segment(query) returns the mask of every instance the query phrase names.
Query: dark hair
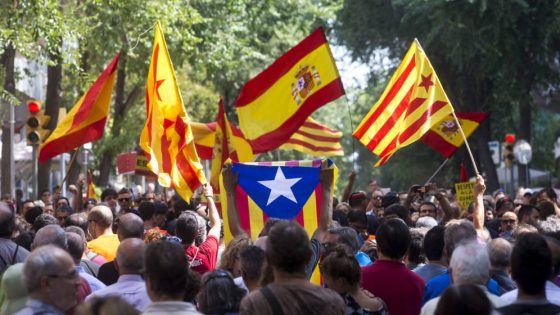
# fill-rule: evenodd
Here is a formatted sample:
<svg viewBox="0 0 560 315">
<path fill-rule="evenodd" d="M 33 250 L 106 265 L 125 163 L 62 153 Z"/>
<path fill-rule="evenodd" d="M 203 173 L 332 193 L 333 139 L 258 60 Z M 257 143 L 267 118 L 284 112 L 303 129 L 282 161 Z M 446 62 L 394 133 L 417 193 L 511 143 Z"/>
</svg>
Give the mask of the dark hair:
<svg viewBox="0 0 560 315">
<path fill-rule="evenodd" d="M 546 200 L 542 200 L 537 204 L 538 210 L 539 208 L 540 218 L 543 222 L 544 221 L 550 216 L 555 214 L 556 212 L 555 207 L 553 202 Z"/>
<path fill-rule="evenodd" d="M 32 226 L 33 231 L 37 232 L 37 231 L 46 226 L 51 224 L 58 225 L 58 221 L 54 216 L 47 214 L 43 213 L 36 218 Z"/>
<path fill-rule="evenodd" d="M 307 233 L 303 228 L 296 223 L 291 221 L 281 221 L 274 225 L 268 236 L 266 244 L 266 254 L 267 260 L 272 267 L 288 273 L 304 273 L 307 264 L 312 254 Z"/>
<path fill-rule="evenodd" d="M 336 228 L 330 228 L 326 231 L 331 234 L 337 235 L 337 243 L 347 246 L 350 251 L 354 254 L 358 252 L 360 248 L 360 244 L 358 238 L 357 232 L 353 229 L 349 227 L 340 227 Z M 361 210 L 360 212 L 364 213 Z"/>
<path fill-rule="evenodd" d="M 167 214 L 169 210 L 166 204 L 161 202 L 154 202 L 155 208 L 155 214 L 167 215 L 165 214 Z"/>
<path fill-rule="evenodd" d="M 138 211 L 142 220 L 146 221 L 152 218 L 154 215 L 156 211 L 156 207 L 154 203 L 146 201 L 142 201 L 139 205 L 138 207 Z"/>
<path fill-rule="evenodd" d="M 84 213 L 75 213 L 70 215 L 65 219 L 64 223 L 64 227 L 74 226 L 78 227 L 83 230 L 83 232 L 87 234 L 88 228 L 89 222 L 88 224 L 87 218 Z"/>
<path fill-rule="evenodd" d="M 394 204 L 398 204 L 400 203 L 400 199 L 398 195 L 397 194 L 393 192 L 389 192 L 382 197 L 382 202 L 381 204 L 383 208 L 386 208 Z"/>
<path fill-rule="evenodd" d="M 443 254 L 444 244 L 444 236 L 445 226 L 435 226 L 428 231 L 425 235 L 423 245 L 427 260 L 432 261 L 441 260 Z"/>
<path fill-rule="evenodd" d="M 184 200 L 180 198 L 176 198 L 178 199 L 173 203 L 173 207 L 177 216 L 178 216 L 183 212 L 190 209 L 190 205 Z"/>
<path fill-rule="evenodd" d="M 235 284 L 233 278 L 229 272 L 217 269 L 210 272 L 205 273 L 201 280 L 203 284 L 198 297 L 198 303 L 200 311 L 205 314 L 223 314 L 227 312 L 239 312 L 240 303 L 246 292 Z"/>
<path fill-rule="evenodd" d="M 438 208 L 437 207 L 433 202 L 427 201 L 426 200 L 421 202 L 419 207 L 423 206 L 424 205 L 428 205 L 432 207 L 433 207 L 433 208 L 436 212 Z"/>
<path fill-rule="evenodd" d="M 352 287 L 359 285 L 361 274 L 360 266 L 353 254 L 349 252 L 347 247 L 342 245 L 337 245 L 328 252 L 322 259 L 319 265 L 321 274 L 328 276 L 335 279 L 343 279 Z"/>
<path fill-rule="evenodd" d="M 518 211 L 517 215 L 518 221 L 520 224 L 525 216 L 530 216 L 533 211 L 533 210 L 537 210 L 539 213 L 540 215 L 540 209 L 536 208 L 535 206 L 529 205 L 522 205 Z"/>
<path fill-rule="evenodd" d="M 186 271 L 188 268 L 188 262 L 182 246 L 170 242 L 162 241 L 157 241 L 147 245 L 145 256 L 145 269 L 146 277 L 149 281 L 151 285 L 151 289 L 160 295 L 183 298 L 184 293 L 187 283 Z"/>
<path fill-rule="evenodd" d="M 402 259 L 406 253 L 410 245 L 411 239 L 409 228 L 403 220 L 399 219 L 390 219 L 382 224 L 378 229 L 376 235 L 376 239 L 379 252 L 392 259 Z"/>
<path fill-rule="evenodd" d="M 364 227 L 367 227 L 368 221 L 367 216 L 365 212 L 360 210 L 350 210 L 352 211 L 348 212 L 347 217 L 348 222 L 357 222 L 361 223 Z"/>
<path fill-rule="evenodd" d="M 64 204 L 59 206 L 55 209 L 55 213 L 58 212 L 62 212 L 66 213 L 71 214 L 74 212 L 72 207 L 68 205 Z"/>
<path fill-rule="evenodd" d="M 185 292 L 183 300 L 187 302 L 194 303 L 195 300 L 200 290 L 201 286 L 201 278 L 200 274 L 196 272 L 189 268 L 188 267 L 185 274 L 186 276 L 186 283 Z"/>
<path fill-rule="evenodd" d="M 67 251 L 75 262 L 79 262 L 81 259 L 83 255 L 84 251 L 84 244 L 83 240 L 81 236 L 73 232 L 68 232 L 68 231 L 64 233 L 66 233 L 67 245 Z"/>
<path fill-rule="evenodd" d="M 118 195 L 119 194 L 131 193 L 131 192 L 128 188 L 124 187 L 122 188 L 118 191 Z"/>
<path fill-rule="evenodd" d="M 191 244 L 195 239 L 197 235 L 198 229 L 198 221 L 194 214 L 188 211 L 185 211 L 178 217 L 176 221 L 175 234 L 182 239 L 184 245 Z"/>
<path fill-rule="evenodd" d="M 264 250 L 259 247 L 253 245 L 249 245 L 243 249 L 240 253 L 240 261 L 242 274 L 244 279 L 248 279 L 254 281 L 258 281 L 261 275 L 261 270 L 265 260 L 265 254 Z"/>
<path fill-rule="evenodd" d="M 5 203 L 1 203 L 0 206 L 0 237 L 5 238 L 10 238 L 16 226 L 14 213 L 13 213 Z"/>
<path fill-rule="evenodd" d="M 402 220 L 409 226 L 411 225 L 409 214 L 409 210 L 407 209 L 403 206 L 399 204 L 393 204 L 388 207 L 384 209 L 384 216 L 391 215 L 395 215 Z"/>
<path fill-rule="evenodd" d="M 25 220 L 29 223 L 32 224 L 34 223 L 36 218 L 43 213 L 43 211 L 42 207 L 38 206 L 34 206 L 34 207 L 28 209 L 24 216 Z"/>
<path fill-rule="evenodd" d="M 70 202 L 68 198 L 64 196 L 60 196 L 56 201 L 55 207 L 56 206 L 58 206 L 58 202 L 61 200 L 65 200 L 66 202 L 66 204 L 64 205 L 70 206 Z"/>
<path fill-rule="evenodd" d="M 40 196 L 42 196 L 45 192 L 49 192 L 50 194 L 50 190 L 48 189 L 42 189 L 40 192 Z"/>
<path fill-rule="evenodd" d="M 443 293 L 438 303 L 434 315 L 445 315 L 449 314 L 464 315 L 476 314 L 479 315 L 490 315 L 493 307 L 490 301 L 484 291 L 476 285 L 472 284 L 461 284 L 457 285 L 453 285 L 447 288 Z"/>
<path fill-rule="evenodd" d="M 267 236 L 270 231 L 271 228 L 277 223 L 282 221 L 282 219 L 274 218 L 269 218 L 265 223 L 263 228 L 261 232 L 260 232 L 258 236 L 260 237 Z"/>
<path fill-rule="evenodd" d="M 407 260 L 412 264 L 417 265 L 422 264 L 426 262 L 426 258 L 424 252 L 423 245 L 424 235 L 417 229 L 414 228 L 409 230 L 410 231 L 411 239 L 407 254 Z"/>
<path fill-rule="evenodd" d="M 517 239 L 511 255 L 511 267 L 512 277 L 516 282 L 520 290 L 529 295 L 537 294 L 544 290 L 546 281 L 550 276 L 552 272 L 552 255 L 550 250 L 544 237 L 536 233 L 523 233 Z"/>
<path fill-rule="evenodd" d="M 86 209 L 88 205 L 93 204 L 91 205 L 95 205 L 97 204 L 97 200 L 93 198 L 86 198 L 84 202 L 83 209 Z"/>
<path fill-rule="evenodd" d="M 106 198 L 110 196 L 114 196 L 112 197 L 117 198 L 118 196 L 117 191 L 111 188 L 107 188 L 103 190 L 101 196 L 101 201 L 105 201 Z"/>
<path fill-rule="evenodd" d="M 496 203 L 496 210 L 497 212 L 501 212 L 502 210 L 507 211 L 513 211 L 514 209 L 514 204 L 512 200 L 508 197 L 503 197 L 505 198 L 499 199 Z M 504 207 L 508 205 L 510 205 L 513 207 Z"/>
<path fill-rule="evenodd" d="M 551 187 L 547 187 L 549 188 L 545 188 L 540 191 L 539 191 L 537 195 L 539 196 L 543 193 L 546 193 L 547 195 L 550 199 L 557 199 L 557 195 L 553 188 Z"/>
</svg>

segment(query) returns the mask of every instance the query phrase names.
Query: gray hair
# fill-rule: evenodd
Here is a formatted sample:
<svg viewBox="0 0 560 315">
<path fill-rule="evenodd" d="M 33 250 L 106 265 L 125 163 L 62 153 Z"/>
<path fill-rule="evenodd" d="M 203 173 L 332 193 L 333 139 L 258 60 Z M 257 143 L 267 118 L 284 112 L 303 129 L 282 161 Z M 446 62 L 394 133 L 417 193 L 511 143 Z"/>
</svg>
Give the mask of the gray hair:
<svg viewBox="0 0 560 315">
<path fill-rule="evenodd" d="M 559 231 L 560 231 L 560 217 L 559 217 L 555 215 L 551 215 L 546 218 L 546 220 L 542 221 L 539 222 L 539 227 L 542 233 L 553 233 Z"/>
<path fill-rule="evenodd" d="M 438 222 L 433 217 L 429 216 L 424 216 L 426 217 L 421 217 L 417 219 L 416 226 L 418 228 L 425 228 L 430 229 L 438 225 Z"/>
<path fill-rule="evenodd" d="M 459 246 L 454 251 L 450 263 L 450 267 L 452 274 L 454 284 L 471 284 L 486 285 L 489 278 L 490 262 L 488 255 L 488 251 L 480 244 L 476 240 Z"/>
<path fill-rule="evenodd" d="M 143 270 L 144 266 L 144 262 L 145 244 L 141 239 L 135 238 L 127 238 L 121 242 L 117 250 L 116 257 L 117 264 L 119 268 L 120 272 L 135 273 L 139 273 Z"/>
<path fill-rule="evenodd" d="M 513 247 L 509 242 L 502 238 L 494 239 L 488 243 L 488 251 L 491 267 L 502 270 L 507 268 L 509 265 L 511 255 Z"/>
<path fill-rule="evenodd" d="M 27 289 L 31 293 L 40 290 L 41 286 L 41 279 L 42 277 L 59 273 L 61 268 L 60 263 L 65 258 L 71 261 L 70 255 L 57 246 L 51 245 L 46 245 L 34 249 L 24 261 L 23 274 L 23 281 Z"/>
<path fill-rule="evenodd" d="M 47 245 L 53 245 L 57 246 L 62 249 L 67 250 L 67 239 L 64 230 L 58 225 L 52 225 L 52 224 L 44 227 L 37 231 L 36 235 L 33 242 L 33 248 L 36 248 L 40 246 Z"/>
<path fill-rule="evenodd" d="M 460 244 L 464 242 L 468 242 L 477 239 L 477 234 L 473 224 L 469 221 L 465 220 L 451 220 L 446 224 L 446 228 L 444 234 L 444 240 L 447 257 L 451 257 L 455 248 Z"/>
<path fill-rule="evenodd" d="M 338 236 L 338 242 L 347 246 L 352 252 L 354 254 L 358 252 L 360 248 L 360 245 L 357 234 L 355 230 L 349 227 L 340 227 L 338 228 L 329 228 L 327 233 L 333 234 Z"/>
</svg>

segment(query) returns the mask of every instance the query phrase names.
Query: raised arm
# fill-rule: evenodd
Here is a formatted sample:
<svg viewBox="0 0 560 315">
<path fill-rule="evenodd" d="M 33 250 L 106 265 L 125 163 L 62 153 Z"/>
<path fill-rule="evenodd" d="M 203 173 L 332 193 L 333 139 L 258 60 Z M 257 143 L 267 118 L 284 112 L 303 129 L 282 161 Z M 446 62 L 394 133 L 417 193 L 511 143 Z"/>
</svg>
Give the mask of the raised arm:
<svg viewBox="0 0 560 315">
<path fill-rule="evenodd" d="M 214 236 L 218 239 L 220 239 L 221 223 L 219 215 L 214 200 L 213 190 L 210 184 L 203 185 L 203 193 L 206 198 L 208 202 L 208 209 L 211 229 L 208 232 L 208 236 Z"/>
<path fill-rule="evenodd" d="M 238 211 L 236 207 L 236 193 L 237 177 L 233 174 L 232 165 L 224 165 L 224 168 L 222 172 L 223 178 L 223 182 L 225 190 L 227 201 L 227 218 L 229 227 L 231 233 L 234 238 L 245 236 L 246 234 L 244 230 L 241 227 Z"/>
<path fill-rule="evenodd" d="M 473 189 L 474 195 L 473 223 L 476 230 L 481 238 L 484 234 L 484 211 L 483 196 L 486 188 L 484 180 L 482 176 L 478 175 Z"/>
<path fill-rule="evenodd" d="M 76 183 L 76 190 L 74 191 L 70 191 L 73 193 L 72 206 L 75 212 L 82 212 L 84 209 L 83 190 L 85 182 L 84 177 L 80 174 L 78 181 Z"/>
<path fill-rule="evenodd" d="M 319 225 L 312 235 L 312 239 L 322 240 L 324 234 L 332 224 L 332 211 L 333 213 L 332 204 L 332 189 L 334 178 L 334 171 L 331 169 L 325 169 L 320 171 L 320 181 L 322 185 L 322 196 L 321 211 L 320 216 Z"/>
<path fill-rule="evenodd" d="M 352 170 L 349 175 L 347 184 L 344 189 L 341 201 L 348 202 L 352 189 L 353 185 L 355 180 L 356 174 L 354 170 Z"/>
</svg>

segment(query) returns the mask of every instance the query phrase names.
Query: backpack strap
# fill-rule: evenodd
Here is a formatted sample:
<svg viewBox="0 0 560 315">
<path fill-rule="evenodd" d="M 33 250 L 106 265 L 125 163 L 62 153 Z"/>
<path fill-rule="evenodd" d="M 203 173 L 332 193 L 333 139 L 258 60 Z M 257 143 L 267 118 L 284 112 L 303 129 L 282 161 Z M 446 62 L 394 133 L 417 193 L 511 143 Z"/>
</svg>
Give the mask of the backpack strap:
<svg viewBox="0 0 560 315">
<path fill-rule="evenodd" d="M 265 286 L 260 289 L 261 292 L 269 304 L 270 307 L 272 311 L 273 315 L 282 315 L 284 314 L 281 306 L 277 299 L 269 288 Z"/>
</svg>

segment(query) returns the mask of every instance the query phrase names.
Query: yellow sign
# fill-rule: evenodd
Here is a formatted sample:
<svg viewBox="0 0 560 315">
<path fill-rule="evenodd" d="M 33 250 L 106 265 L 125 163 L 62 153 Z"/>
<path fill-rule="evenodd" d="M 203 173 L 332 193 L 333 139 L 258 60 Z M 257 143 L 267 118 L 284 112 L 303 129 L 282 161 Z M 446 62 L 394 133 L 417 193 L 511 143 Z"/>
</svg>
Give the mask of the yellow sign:
<svg viewBox="0 0 560 315">
<path fill-rule="evenodd" d="M 456 198 L 459 205 L 461 209 L 466 209 L 469 207 L 470 203 L 474 201 L 474 195 L 473 190 L 475 182 L 465 182 L 463 183 L 457 183 L 455 184 L 456 192 Z"/>
</svg>

